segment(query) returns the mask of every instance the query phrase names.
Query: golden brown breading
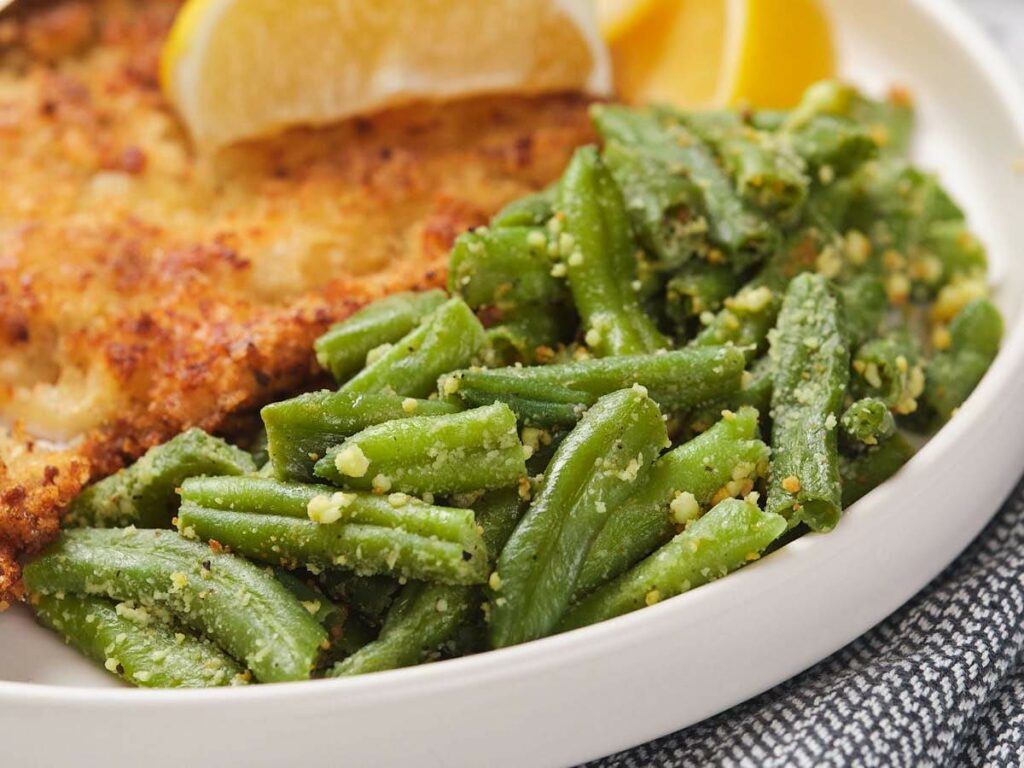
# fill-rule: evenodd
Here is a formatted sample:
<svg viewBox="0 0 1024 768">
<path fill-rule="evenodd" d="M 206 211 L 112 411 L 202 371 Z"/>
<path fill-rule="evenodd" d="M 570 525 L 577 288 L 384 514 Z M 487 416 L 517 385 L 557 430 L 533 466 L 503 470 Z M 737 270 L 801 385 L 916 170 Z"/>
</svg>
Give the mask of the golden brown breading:
<svg viewBox="0 0 1024 768">
<path fill-rule="evenodd" d="M 309 383 L 318 375 L 309 346 L 326 325 L 387 290 L 441 284 L 446 253 L 457 233 L 482 222 L 500 205 L 557 177 L 575 146 L 592 138 L 583 100 L 579 97 L 491 98 L 405 108 L 325 129 L 301 129 L 206 157 L 195 157 L 156 84 L 156 58 L 178 2 L 169 0 L 65 0 L 0 20 L 0 418 L 10 429 L 0 433 L 0 601 L 18 596 L 15 554 L 35 551 L 56 534 L 59 512 L 88 479 L 104 475 L 191 424 L 222 431 L 229 418 Z"/>
</svg>

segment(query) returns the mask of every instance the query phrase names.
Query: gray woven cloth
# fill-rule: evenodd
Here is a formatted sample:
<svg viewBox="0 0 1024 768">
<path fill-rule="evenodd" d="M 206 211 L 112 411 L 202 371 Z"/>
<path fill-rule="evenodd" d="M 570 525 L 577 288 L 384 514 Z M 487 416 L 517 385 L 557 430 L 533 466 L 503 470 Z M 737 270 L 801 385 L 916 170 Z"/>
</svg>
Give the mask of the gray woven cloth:
<svg viewBox="0 0 1024 768">
<path fill-rule="evenodd" d="M 1024 480 L 988 527 L 953 564 L 912 600 L 878 626 L 815 667 L 751 701 L 683 731 L 590 764 L 590 768 L 668 768 L 706 766 L 885 766 L 1024 766 Z"/>
</svg>

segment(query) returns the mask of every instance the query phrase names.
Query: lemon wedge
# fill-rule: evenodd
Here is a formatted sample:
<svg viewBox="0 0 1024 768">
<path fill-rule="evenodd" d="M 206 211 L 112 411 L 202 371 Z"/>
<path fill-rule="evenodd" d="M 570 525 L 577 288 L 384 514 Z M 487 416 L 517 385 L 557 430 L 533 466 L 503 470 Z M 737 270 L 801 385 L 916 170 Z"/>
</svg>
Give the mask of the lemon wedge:
<svg viewBox="0 0 1024 768">
<path fill-rule="evenodd" d="M 637 23 L 655 9 L 660 0 L 595 0 L 600 30 L 603 37 L 609 43 L 613 43 L 631 29 Z"/>
<path fill-rule="evenodd" d="M 616 87 L 621 97 L 634 102 L 663 102 L 685 107 L 723 106 L 745 104 L 758 108 L 786 108 L 794 105 L 808 85 L 834 76 L 835 56 L 828 20 L 816 0 L 598 0 L 599 25 L 611 49 Z"/>
<path fill-rule="evenodd" d="M 531 93 L 583 89 L 600 95 L 609 92 L 611 81 L 607 53 L 599 33 L 591 0 L 373 0 L 188 0 L 178 15 L 163 52 L 160 70 L 162 87 L 199 146 L 214 148 L 244 139 L 271 134 L 294 124 L 321 124 L 407 102 L 493 92 Z"/>
</svg>

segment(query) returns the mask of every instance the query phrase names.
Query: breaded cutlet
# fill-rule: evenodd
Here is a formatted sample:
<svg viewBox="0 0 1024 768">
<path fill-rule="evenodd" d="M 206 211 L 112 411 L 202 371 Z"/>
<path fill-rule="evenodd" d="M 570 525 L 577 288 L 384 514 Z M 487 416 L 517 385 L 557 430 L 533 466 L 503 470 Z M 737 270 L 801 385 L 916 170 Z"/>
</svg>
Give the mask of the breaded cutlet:
<svg viewBox="0 0 1024 768">
<path fill-rule="evenodd" d="M 157 86 L 157 58 L 178 4 L 175 0 L 68 0 L 19 4 L 0 18 L 0 419 L 0 582 L 0 604 L 20 596 L 18 558 L 38 550 L 57 534 L 60 512 L 83 485 L 114 470 L 190 425 L 228 432 L 238 416 L 314 382 L 318 376 L 310 342 L 329 325 L 372 298 L 392 290 L 443 284 L 446 253 L 457 233 L 482 222 L 503 203 L 556 179 L 574 147 L 593 139 L 582 96 L 479 98 L 453 103 L 407 107 L 327 128 L 302 129 L 207 156 L 196 155 Z"/>
</svg>

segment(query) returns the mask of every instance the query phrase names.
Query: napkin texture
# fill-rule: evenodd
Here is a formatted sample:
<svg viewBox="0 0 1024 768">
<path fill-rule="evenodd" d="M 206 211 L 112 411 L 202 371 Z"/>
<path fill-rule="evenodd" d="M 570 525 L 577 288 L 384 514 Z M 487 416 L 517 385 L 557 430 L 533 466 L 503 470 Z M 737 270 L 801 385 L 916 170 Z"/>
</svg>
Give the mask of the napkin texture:
<svg viewBox="0 0 1024 768">
<path fill-rule="evenodd" d="M 886 768 L 941 766 L 1024 766 L 1024 485 L 1021 481 L 994 519 L 968 549 L 924 590 L 881 624 L 816 666 L 759 697 L 695 726 L 628 751 L 591 763 L 590 768 L 671 768 L 715 766 L 753 766 L 768 768 L 787 766 L 882 766 Z"/>
</svg>

